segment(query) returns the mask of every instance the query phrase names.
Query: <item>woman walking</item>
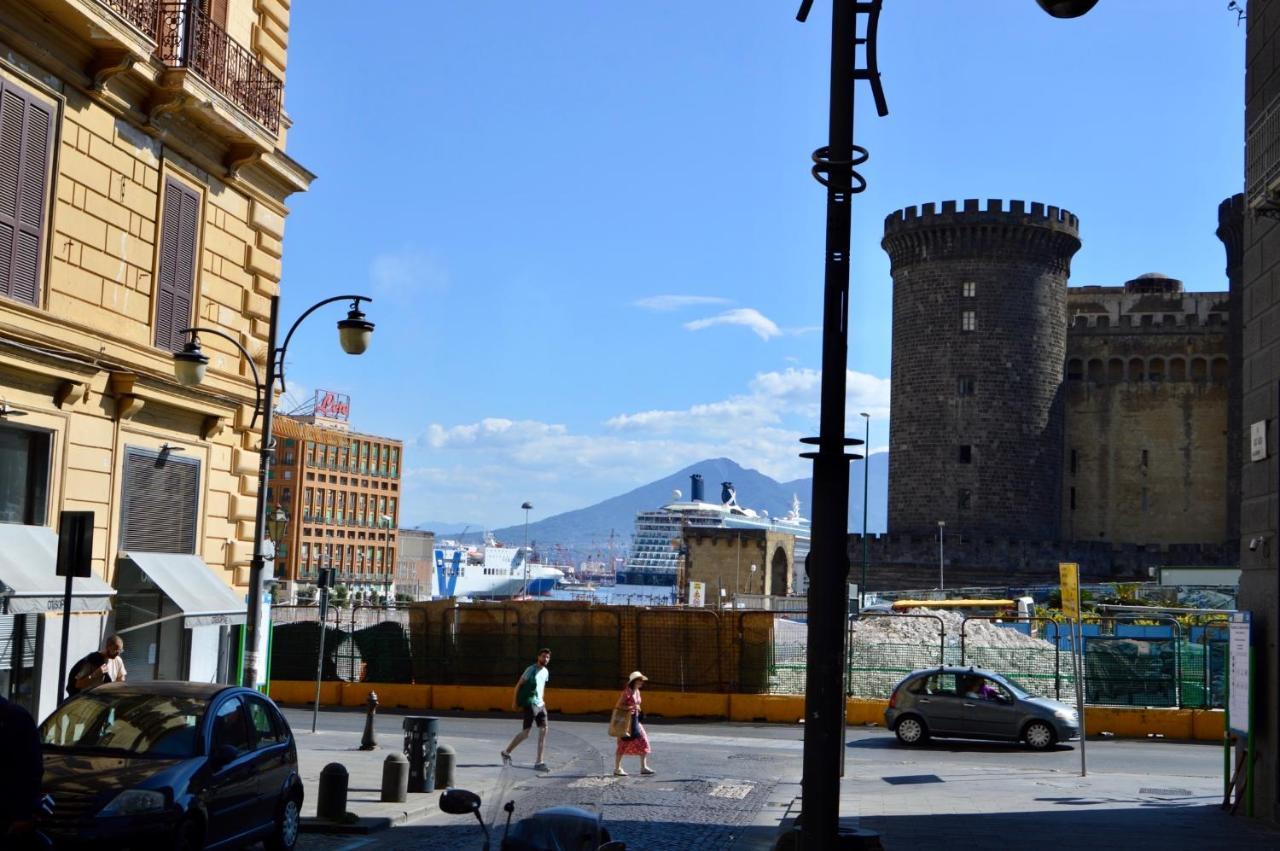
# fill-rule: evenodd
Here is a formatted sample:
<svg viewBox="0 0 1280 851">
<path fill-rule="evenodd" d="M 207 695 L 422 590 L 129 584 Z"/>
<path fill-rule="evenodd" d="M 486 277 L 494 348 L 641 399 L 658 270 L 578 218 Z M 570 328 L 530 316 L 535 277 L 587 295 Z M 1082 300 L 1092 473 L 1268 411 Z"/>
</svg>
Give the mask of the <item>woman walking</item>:
<svg viewBox="0 0 1280 851">
<path fill-rule="evenodd" d="M 614 769 L 614 776 L 627 776 L 621 765 L 624 756 L 639 756 L 641 761 L 641 775 L 652 775 L 656 773 L 648 764 L 648 756 L 651 751 L 650 744 L 641 721 L 641 686 L 647 679 L 640 671 L 634 671 L 630 674 L 628 684 L 620 696 L 615 708 L 629 711 L 631 716 L 630 735 L 618 738 Z"/>
</svg>

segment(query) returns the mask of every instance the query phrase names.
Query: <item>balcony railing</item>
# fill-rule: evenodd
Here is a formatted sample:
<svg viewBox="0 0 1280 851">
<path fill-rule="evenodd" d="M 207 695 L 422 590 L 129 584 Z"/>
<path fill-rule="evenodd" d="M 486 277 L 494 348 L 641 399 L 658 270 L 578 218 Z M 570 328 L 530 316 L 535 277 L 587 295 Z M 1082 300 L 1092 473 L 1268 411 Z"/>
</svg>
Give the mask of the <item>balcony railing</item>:
<svg viewBox="0 0 1280 851">
<path fill-rule="evenodd" d="M 98 2 L 135 27 L 153 41 L 158 41 L 158 11 L 160 4 L 160 0 L 98 0 Z"/>
<path fill-rule="evenodd" d="M 157 44 L 157 56 L 169 67 L 191 69 L 270 132 L 275 133 L 279 130 L 282 107 L 283 82 L 269 70 L 248 50 L 234 40 L 194 4 L 170 2 L 159 4 Z M 148 0 L 111 0 L 123 4 L 148 2 Z"/>
</svg>

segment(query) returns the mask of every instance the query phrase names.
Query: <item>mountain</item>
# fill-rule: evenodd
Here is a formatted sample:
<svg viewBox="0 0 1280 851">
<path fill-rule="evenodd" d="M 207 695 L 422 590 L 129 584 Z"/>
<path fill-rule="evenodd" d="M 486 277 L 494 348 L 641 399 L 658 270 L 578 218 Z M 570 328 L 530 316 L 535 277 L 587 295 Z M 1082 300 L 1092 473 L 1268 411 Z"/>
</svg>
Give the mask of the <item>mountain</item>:
<svg viewBox="0 0 1280 851">
<path fill-rule="evenodd" d="M 690 475 L 700 473 L 703 477 L 707 502 L 719 502 L 722 482 L 733 482 L 739 505 L 776 516 L 783 516 L 790 510 L 793 496 L 799 497 L 802 516 L 811 518 L 812 479 L 806 478 L 781 483 L 755 470 L 744 468 L 729 458 L 715 458 L 696 463 L 663 478 L 590 506 L 530 522 L 528 528 L 529 540 L 538 544 L 540 551 L 558 545 L 571 551 L 577 559 L 608 556 L 612 531 L 614 555 L 625 556 L 629 548 L 637 512 L 658 508 L 671 501 L 673 491 L 679 489 L 687 499 L 690 494 Z M 871 455 L 867 471 L 868 507 L 867 526 L 869 533 L 883 532 L 886 527 L 887 505 L 887 452 Z M 849 530 L 854 533 L 862 530 L 863 465 L 856 461 L 851 468 Z M 525 527 L 519 524 L 492 531 L 497 539 L 509 543 L 524 541 Z M 463 523 L 418 526 L 455 537 Z M 478 542 L 480 534 L 478 527 L 473 527 L 466 540 Z M 451 533 L 442 532 L 443 527 L 453 529 Z"/>
</svg>

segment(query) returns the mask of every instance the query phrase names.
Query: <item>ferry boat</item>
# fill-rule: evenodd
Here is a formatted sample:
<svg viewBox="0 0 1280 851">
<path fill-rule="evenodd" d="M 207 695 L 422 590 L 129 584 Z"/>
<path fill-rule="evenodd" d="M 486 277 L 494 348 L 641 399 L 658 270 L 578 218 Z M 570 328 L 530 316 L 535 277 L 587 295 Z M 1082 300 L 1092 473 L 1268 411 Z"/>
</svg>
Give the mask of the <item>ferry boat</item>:
<svg viewBox="0 0 1280 851">
<path fill-rule="evenodd" d="M 684 531 L 691 528 L 763 529 L 786 532 L 796 536 L 795 564 L 803 564 L 810 547 L 810 521 L 800 516 L 799 498 L 793 495 L 791 511 L 781 519 L 738 506 L 732 482 L 722 482 L 721 502 L 717 504 L 703 500 L 703 481 L 700 474 L 692 474 L 690 499 L 686 501 L 678 490 L 673 493 L 673 501 L 658 509 L 638 512 L 631 553 L 617 575 L 617 586 L 662 586 L 666 591 L 676 584 Z"/>
<path fill-rule="evenodd" d="M 490 536 L 486 536 L 483 547 L 467 547 L 445 539 L 435 550 L 435 582 L 432 591 L 433 598 L 496 598 L 546 595 L 564 579 L 566 573 L 560 568 L 528 561 L 526 547 L 509 547 L 500 545 Z"/>
</svg>

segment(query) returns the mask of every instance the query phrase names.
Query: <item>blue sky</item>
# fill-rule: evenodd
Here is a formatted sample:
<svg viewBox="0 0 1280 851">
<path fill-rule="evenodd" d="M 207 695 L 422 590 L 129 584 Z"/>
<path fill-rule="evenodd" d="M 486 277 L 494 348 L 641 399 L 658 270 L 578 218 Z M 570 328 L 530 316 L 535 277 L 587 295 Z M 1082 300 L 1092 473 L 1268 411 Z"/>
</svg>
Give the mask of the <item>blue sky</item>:
<svg viewBox="0 0 1280 851">
<path fill-rule="evenodd" d="M 524 499 L 543 517 L 605 499 L 706 457 L 726 456 L 782 480 L 809 475 L 797 439 L 817 432 L 824 194 L 808 174 L 810 152 L 826 139 L 830 2 L 820 0 L 803 26 L 793 19 L 799 0 L 612 3 L 368 0 L 360 15 L 295 3 L 285 104 L 293 120 L 288 152 L 319 176 L 310 192 L 291 199 L 281 316 L 288 322 L 320 297 L 355 291 L 373 295 L 374 342 L 365 357 L 346 358 L 319 316 L 295 336 L 288 356 L 294 397 L 321 387 L 351 394 L 353 427 L 406 441 L 403 522 L 459 520 L 497 527 L 522 521 Z M 1148 271 L 1162 271 L 1196 290 L 1226 289 L 1223 249 L 1214 234 L 1218 201 L 1243 188 L 1243 28 L 1218 0 L 1104 0 L 1084 19 L 1056 22 L 1027 0 L 887 0 L 879 38 L 880 68 L 891 114 L 878 119 L 864 83 L 858 90 L 856 141 L 870 149 L 869 190 L 855 198 L 849 366 L 850 432 L 862 435 L 858 411 L 872 412 L 872 449 L 888 444 L 891 280 L 880 242 L 884 215 L 903 206 L 952 198 L 1016 198 L 1063 206 L 1080 216 L 1083 245 L 1074 262 L 1071 283 L 1117 284 Z"/>
</svg>

